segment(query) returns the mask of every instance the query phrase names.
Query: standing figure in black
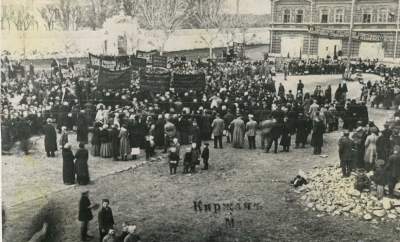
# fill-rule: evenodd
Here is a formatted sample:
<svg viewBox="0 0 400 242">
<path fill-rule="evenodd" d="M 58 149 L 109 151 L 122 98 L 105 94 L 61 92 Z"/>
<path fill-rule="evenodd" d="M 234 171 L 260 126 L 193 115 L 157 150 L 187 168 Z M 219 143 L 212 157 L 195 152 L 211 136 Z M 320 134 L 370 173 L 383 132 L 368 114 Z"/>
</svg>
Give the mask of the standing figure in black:
<svg viewBox="0 0 400 242">
<path fill-rule="evenodd" d="M 109 206 L 109 200 L 107 199 L 103 199 L 102 202 L 102 207 L 100 211 L 98 213 L 98 220 L 99 226 L 100 240 L 98 241 L 102 242 L 104 237 L 108 234 L 109 229 L 113 229 L 114 223 L 114 221 L 112 211 L 110 207 Z"/>
<path fill-rule="evenodd" d="M 86 185 L 89 183 L 90 179 L 88 165 L 88 160 L 89 156 L 87 148 L 86 150 L 83 143 L 79 143 L 79 148 L 75 155 L 75 161 L 76 159 L 75 166 L 75 170 L 77 177 L 76 177 L 78 185 Z"/>
<path fill-rule="evenodd" d="M 314 120 L 313 125 L 313 129 L 311 143 L 314 148 L 313 154 L 316 155 L 320 155 L 321 153 L 321 148 L 323 145 L 323 135 L 325 131 L 325 126 L 323 122 L 319 117 L 319 112 L 317 112 L 316 117 Z"/>
<path fill-rule="evenodd" d="M 81 197 L 79 204 L 79 214 L 78 219 L 81 223 L 81 240 L 84 241 L 88 241 L 93 238 L 93 236 L 87 234 L 89 222 L 93 219 L 92 211 L 91 211 L 94 206 L 92 206 L 90 201 L 89 198 L 89 191 L 86 191 L 82 192 Z"/>
<path fill-rule="evenodd" d="M 209 154 L 209 147 L 208 149 L 209 144 L 205 142 L 203 150 L 201 154 L 202 160 L 203 158 L 203 163 L 204 165 L 203 170 L 208 170 L 208 166 Z"/>
<path fill-rule="evenodd" d="M 47 119 L 47 122 L 43 129 L 44 129 L 44 133 L 45 137 L 44 139 L 45 149 L 47 156 L 48 157 L 55 157 L 55 152 L 57 149 L 57 135 L 56 131 L 54 127 L 51 123 L 51 119 Z"/>
</svg>

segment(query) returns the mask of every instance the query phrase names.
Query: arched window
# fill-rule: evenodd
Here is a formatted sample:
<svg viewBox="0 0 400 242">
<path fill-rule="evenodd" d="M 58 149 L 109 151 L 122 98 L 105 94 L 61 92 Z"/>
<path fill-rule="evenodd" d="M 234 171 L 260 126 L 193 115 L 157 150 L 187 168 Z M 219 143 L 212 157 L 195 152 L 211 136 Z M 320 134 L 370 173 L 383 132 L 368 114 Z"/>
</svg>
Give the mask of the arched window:
<svg viewBox="0 0 400 242">
<path fill-rule="evenodd" d="M 344 21 L 344 9 L 338 8 L 340 9 L 336 9 L 335 12 L 335 22 L 338 23 L 343 23 Z"/>
<path fill-rule="evenodd" d="M 296 23 L 301 23 L 303 22 L 304 10 L 300 9 L 299 8 L 296 12 Z"/>
<path fill-rule="evenodd" d="M 285 9 L 284 11 L 283 20 L 284 23 L 288 23 L 290 22 L 291 14 L 289 9 Z"/>
<path fill-rule="evenodd" d="M 380 9 L 379 8 L 378 15 L 378 22 L 383 23 L 384 23 L 388 21 L 388 9 L 384 8 Z"/>
<path fill-rule="evenodd" d="M 323 23 L 328 23 L 329 16 L 329 12 L 328 9 L 321 9 L 320 12 L 320 22 Z"/>
</svg>

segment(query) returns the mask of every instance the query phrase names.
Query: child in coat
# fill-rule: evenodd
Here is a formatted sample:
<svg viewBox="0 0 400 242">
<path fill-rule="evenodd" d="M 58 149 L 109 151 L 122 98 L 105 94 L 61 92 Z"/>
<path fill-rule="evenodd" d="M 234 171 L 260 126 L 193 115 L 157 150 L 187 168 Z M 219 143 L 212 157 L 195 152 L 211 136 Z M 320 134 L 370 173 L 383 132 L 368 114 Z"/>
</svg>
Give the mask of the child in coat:
<svg viewBox="0 0 400 242">
<path fill-rule="evenodd" d="M 208 149 L 209 144 L 205 142 L 203 150 L 201 154 L 202 160 L 203 158 L 203 163 L 204 165 L 203 170 L 208 170 L 208 166 L 209 154 L 209 147 Z"/>
<path fill-rule="evenodd" d="M 186 151 L 185 155 L 184 156 L 184 164 L 183 162 L 184 167 L 183 172 L 184 174 L 189 173 L 191 167 L 192 159 L 192 155 L 191 148 L 187 148 Z"/>
<path fill-rule="evenodd" d="M 169 158 L 169 162 L 170 174 L 176 174 L 177 166 L 178 168 L 178 163 L 180 158 L 175 147 L 171 147 L 170 150 L 168 157 Z"/>
</svg>

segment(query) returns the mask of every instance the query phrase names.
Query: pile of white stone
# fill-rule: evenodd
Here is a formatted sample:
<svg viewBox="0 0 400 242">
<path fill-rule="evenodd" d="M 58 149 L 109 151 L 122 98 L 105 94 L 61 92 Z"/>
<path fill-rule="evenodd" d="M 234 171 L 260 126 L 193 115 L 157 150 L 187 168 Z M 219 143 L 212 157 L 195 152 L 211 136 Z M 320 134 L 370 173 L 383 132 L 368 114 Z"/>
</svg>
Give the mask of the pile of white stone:
<svg viewBox="0 0 400 242">
<path fill-rule="evenodd" d="M 361 192 L 353 188 L 356 178 L 354 172 L 350 177 L 342 178 L 341 167 L 328 167 L 326 168 L 317 168 L 307 176 L 308 183 L 297 190 L 304 194 L 301 197 L 301 203 L 306 206 L 306 210 L 312 210 L 333 215 L 339 215 L 356 217 L 376 223 L 380 221 L 400 219 L 400 199 L 392 199 L 385 197 L 379 201 L 376 196 L 376 187 L 372 182 L 371 189 L 366 189 Z M 373 175 L 371 173 L 366 176 Z"/>
</svg>

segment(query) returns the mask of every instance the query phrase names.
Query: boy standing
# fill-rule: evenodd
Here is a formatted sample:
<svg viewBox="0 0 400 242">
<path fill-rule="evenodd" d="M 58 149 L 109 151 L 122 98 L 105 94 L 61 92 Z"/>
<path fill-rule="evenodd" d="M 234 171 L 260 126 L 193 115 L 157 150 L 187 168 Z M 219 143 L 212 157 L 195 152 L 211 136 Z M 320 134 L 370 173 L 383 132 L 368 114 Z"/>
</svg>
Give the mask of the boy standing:
<svg viewBox="0 0 400 242">
<path fill-rule="evenodd" d="M 205 143 L 204 146 L 201 156 L 203 160 L 203 164 L 204 164 L 203 170 L 208 170 L 208 166 L 209 154 L 209 147 L 208 149 L 209 144 L 207 143 Z"/>
</svg>

